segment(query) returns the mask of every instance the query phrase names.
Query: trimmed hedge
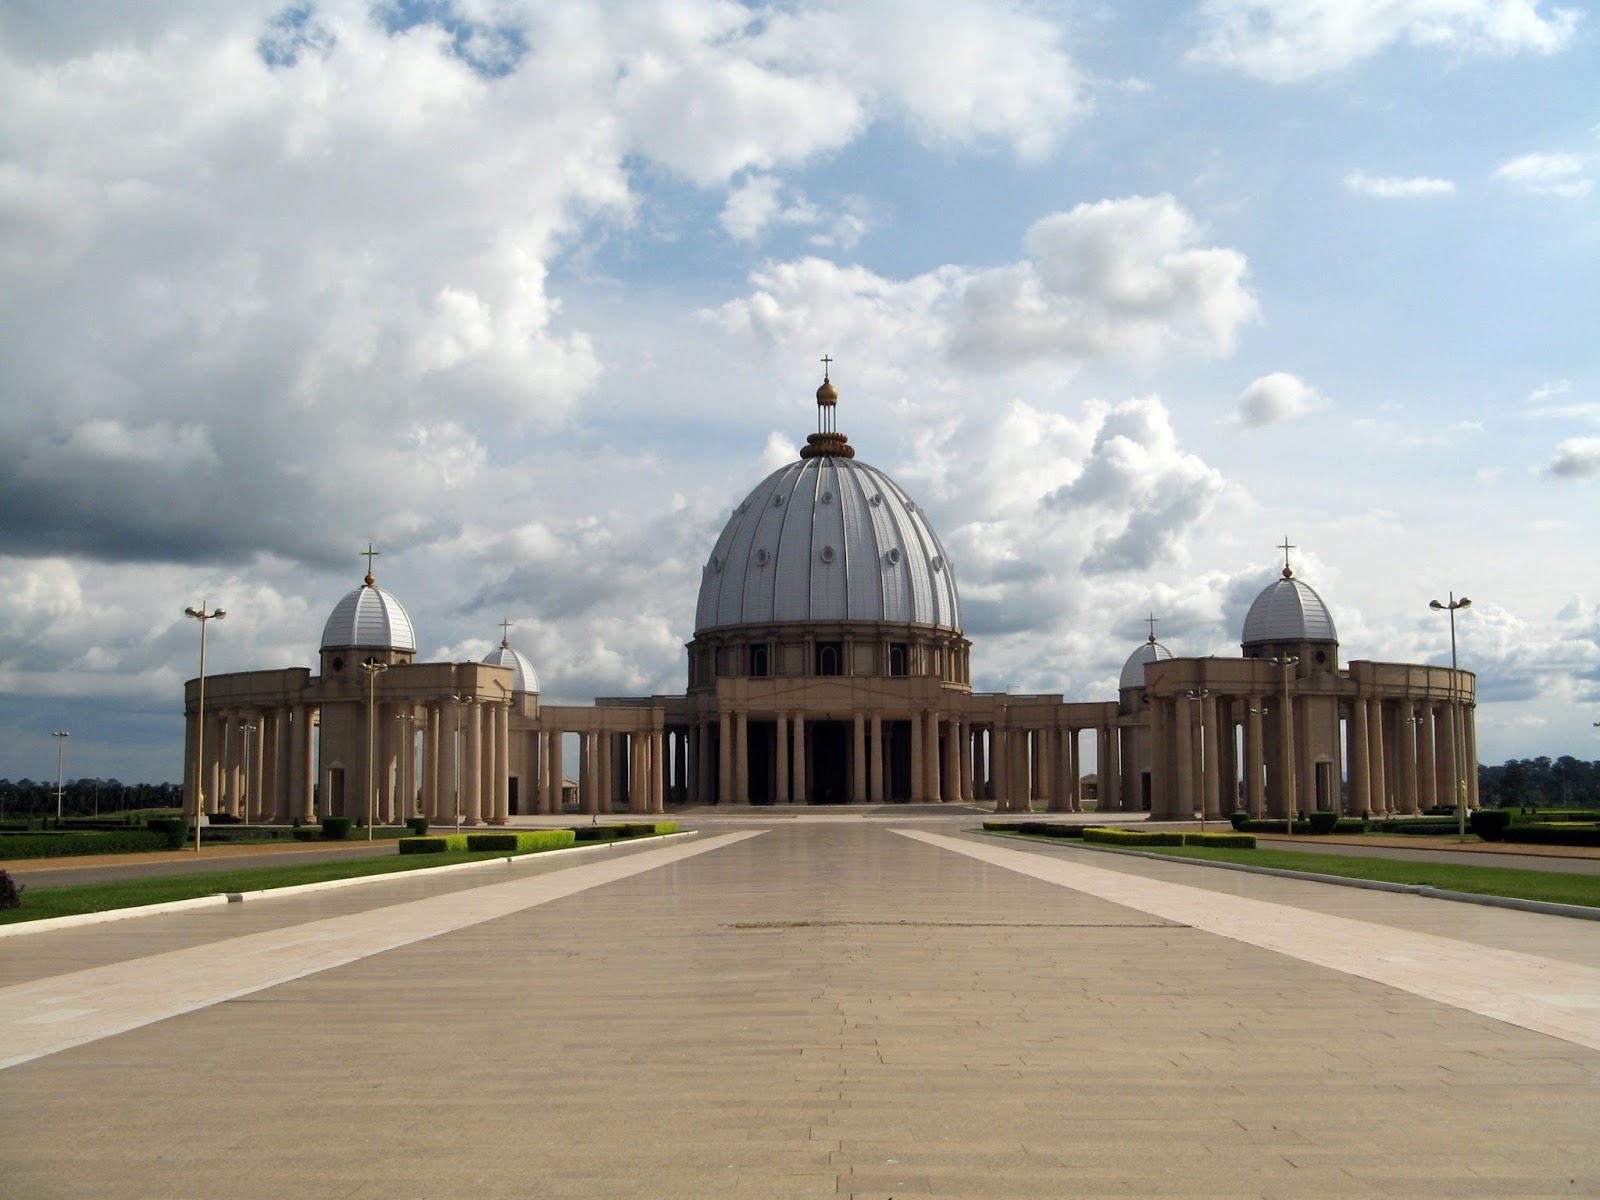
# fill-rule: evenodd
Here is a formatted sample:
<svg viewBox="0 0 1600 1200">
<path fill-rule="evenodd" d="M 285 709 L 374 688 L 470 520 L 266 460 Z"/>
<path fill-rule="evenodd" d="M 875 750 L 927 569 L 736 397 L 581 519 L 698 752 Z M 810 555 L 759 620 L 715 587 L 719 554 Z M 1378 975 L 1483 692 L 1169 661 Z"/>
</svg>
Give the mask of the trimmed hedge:
<svg viewBox="0 0 1600 1200">
<path fill-rule="evenodd" d="M 1509 843 L 1580 846 L 1600 846 L 1600 824 L 1584 825 L 1569 823 L 1514 823 L 1504 831 L 1502 841 Z"/>
<path fill-rule="evenodd" d="M 1005 832 L 1047 837 L 1075 839 L 1082 838 L 1085 826 L 1077 824 L 1068 824 L 1033 821 L 997 821 L 987 820 L 982 823 L 983 830 L 991 832 Z"/>
<path fill-rule="evenodd" d="M 185 846 L 188 842 L 190 827 L 187 818 L 181 816 L 152 817 L 147 820 L 146 827 L 150 832 L 160 834 L 165 838 L 166 848 L 175 849 Z"/>
<path fill-rule="evenodd" d="M 326 840 L 347 840 L 353 824 L 352 818 L 337 816 L 326 816 L 321 819 L 322 835 Z"/>
<path fill-rule="evenodd" d="M 95 831 L 79 833 L 16 833 L 0 836 L 0 859 L 14 859 L 60 857 L 147 852 L 172 848 L 166 833 L 130 829 L 116 832 Z"/>
<path fill-rule="evenodd" d="M 1512 812 L 1502 809 L 1484 809 L 1469 814 L 1469 829 L 1484 841 L 1499 841 L 1512 823 Z"/>
<path fill-rule="evenodd" d="M 1308 814 L 1307 820 L 1313 835 L 1330 835 L 1334 833 L 1340 822 L 1339 814 L 1332 811 L 1314 811 Z"/>
<path fill-rule="evenodd" d="M 1203 846 L 1207 847 L 1257 849 L 1257 839 L 1253 834 L 1236 832 L 1234 833 L 1184 833 L 1182 843 L 1186 846 Z"/>
<path fill-rule="evenodd" d="M 1181 846 L 1185 844 L 1185 834 L 1180 832 L 1142 831 L 1116 828 L 1086 827 L 1083 834 L 1083 840 L 1088 843 L 1130 846 Z"/>
<path fill-rule="evenodd" d="M 425 836 L 429 828 L 429 817 L 419 815 L 406 818 L 405 823 L 408 830 L 415 836 Z"/>
</svg>

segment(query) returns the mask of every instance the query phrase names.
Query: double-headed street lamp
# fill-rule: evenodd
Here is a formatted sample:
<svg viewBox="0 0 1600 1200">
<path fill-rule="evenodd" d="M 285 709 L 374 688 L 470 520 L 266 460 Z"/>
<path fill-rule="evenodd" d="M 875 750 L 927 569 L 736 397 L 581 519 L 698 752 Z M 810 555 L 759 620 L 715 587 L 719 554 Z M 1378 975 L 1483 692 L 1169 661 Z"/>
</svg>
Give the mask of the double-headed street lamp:
<svg viewBox="0 0 1600 1200">
<path fill-rule="evenodd" d="M 1451 647 L 1451 722 L 1453 755 L 1456 772 L 1456 802 L 1458 821 L 1458 840 L 1466 842 L 1466 821 L 1467 787 L 1460 715 L 1461 704 L 1457 663 L 1456 611 L 1470 607 L 1471 600 L 1464 596 L 1457 599 L 1452 590 L 1447 604 L 1434 599 L 1428 604 L 1431 610 L 1449 612 Z"/>
<path fill-rule="evenodd" d="M 200 621 L 200 656 L 197 709 L 197 726 L 195 780 L 195 849 L 198 854 L 201 847 L 201 820 L 204 813 L 204 758 L 203 747 L 206 716 L 204 706 L 205 688 L 206 634 L 208 623 L 212 620 L 225 618 L 226 612 L 219 608 L 207 612 L 204 600 L 198 609 L 191 607 L 185 609 L 185 615 Z"/>
<path fill-rule="evenodd" d="M 63 796 L 64 780 L 63 773 L 64 751 L 65 744 L 70 735 L 68 731 L 54 731 L 52 735 L 57 741 L 58 751 L 57 819 L 58 828 L 62 819 L 63 813 Z"/>
<path fill-rule="evenodd" d="M 367 764 L 367 836 L 369 841 L 373 840 L 373 825 L 377 784 L 375 772 L 375 754 L 376 718 L 375 692 L 377 676 L 388 669 L 388 665 L 369 658 L 360 664 L 369 676 L 369 730 Z"/>
</svg>

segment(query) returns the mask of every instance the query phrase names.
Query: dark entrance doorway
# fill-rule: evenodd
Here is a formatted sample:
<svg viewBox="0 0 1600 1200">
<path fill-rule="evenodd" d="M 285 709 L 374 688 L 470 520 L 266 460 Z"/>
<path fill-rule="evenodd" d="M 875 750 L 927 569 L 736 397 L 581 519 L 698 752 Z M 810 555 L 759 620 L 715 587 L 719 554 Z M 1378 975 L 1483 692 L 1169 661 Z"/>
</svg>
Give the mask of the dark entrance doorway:
<svg viewBox="0 0 1600 1200">
<path fill-rule="evenodd" d="M 888 753 L 887 760 L 886 799 L 895 802 L 906 802 L 911 799 L 912 789 L 911 721 L 896 721 L 884 723 L 884 732 Z"/>
<path fill-rule="evenodd" d="M 810 793 L 809 802 L 816 804 L 844 804 L 849 802 L 849 766 L 850 726 L 841 721 L 816 721 L 807 724 L 807 739 L 810 750 L 810 760 L 807 778 Z"/>
<path fill-rule="evenodd" d="M 775 753 L 776 721 L 748 721 L 747 732 L 748 797 L 750 805 L 772 805 L 775 801 Z"/>
<path fill-rule="evenodd" d="M 509 780 L 508 815 L 519 815 L 519 791 L 518 787 L 519 781 L 516 776 L 512 776 Z"/>
</svg>

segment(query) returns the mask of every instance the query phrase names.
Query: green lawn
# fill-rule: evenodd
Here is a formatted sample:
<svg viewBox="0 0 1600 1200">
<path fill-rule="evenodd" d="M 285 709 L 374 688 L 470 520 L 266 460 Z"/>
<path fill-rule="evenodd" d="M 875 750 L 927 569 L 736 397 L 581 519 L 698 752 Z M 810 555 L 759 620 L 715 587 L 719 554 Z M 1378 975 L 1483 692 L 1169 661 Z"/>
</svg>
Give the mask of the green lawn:
<svg viewBox="0 0 1600 1200">
<path fill-rule="evenodd" d="M 1600 908 L 1600 875 L 1582 875 L 1530 870 L 1364 857 L 1351 854 L 1317 854 L 1266 849 L 1246 850 L 1193 847 L 1151 847 L 1145 852 L 1198 860 L 1234 863 L 1277 869 L 1426 886 L 1444 890 Z"/>
<path fill-rule="evenodd" d="M 68 886 L 26 888 L 20 909 L 0 911 L 0 924 L 5 924 L 174 901 L 227 892 L 244 892 L 333 880 L 387 874 L 511 856 L 506 852 L 460 852 L 425 855 L 400 855 L 316 864 L 258 866 L 232 870 Z"/>
</svg>

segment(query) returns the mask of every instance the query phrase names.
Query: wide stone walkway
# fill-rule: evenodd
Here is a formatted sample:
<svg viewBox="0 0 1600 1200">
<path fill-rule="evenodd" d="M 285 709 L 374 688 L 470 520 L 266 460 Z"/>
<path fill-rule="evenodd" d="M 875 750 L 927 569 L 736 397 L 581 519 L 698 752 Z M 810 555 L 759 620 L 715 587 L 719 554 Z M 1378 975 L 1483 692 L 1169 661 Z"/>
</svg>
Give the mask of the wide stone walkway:
<svg viewBox="0 0 1600 1200">
<path fill-rule="evenodd" d="M 956 822 L 801 818 L 777 823 L 707 822 L 697 838 L 8 938 L 1 947 L 0 1197 L 604 1197 L 1595 1196 L 1600 1186 L 1600 927 L 1594 923 L 971 836 Z"/>
</svg>

